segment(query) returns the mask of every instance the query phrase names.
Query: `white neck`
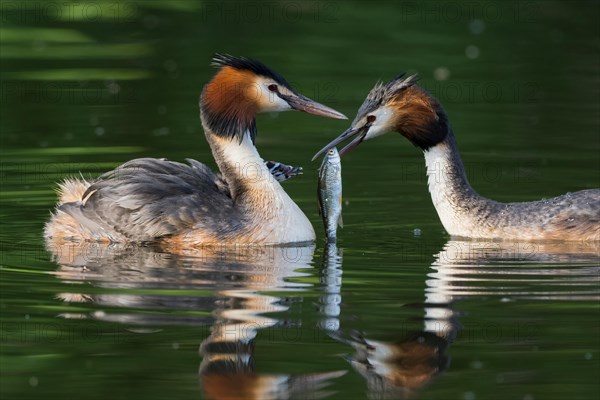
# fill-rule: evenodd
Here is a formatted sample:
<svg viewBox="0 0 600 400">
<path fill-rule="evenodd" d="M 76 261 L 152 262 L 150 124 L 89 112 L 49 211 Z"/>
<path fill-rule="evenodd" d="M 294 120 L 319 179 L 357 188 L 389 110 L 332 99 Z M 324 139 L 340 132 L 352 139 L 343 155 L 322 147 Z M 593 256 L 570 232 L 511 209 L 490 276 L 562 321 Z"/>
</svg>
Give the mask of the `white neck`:
<svg viewBox="0 0 600 400">
<path fill-rule="evenodd" d="M 241 185 L 245 188 L 257 188 L 264 185 L 269 186 L 276 180 L 271 179 L 271 175 L 264 162 L 250 138 L 249 133 L 245 133 L 242 141 L 216 138 L 211 145 L 213 149 L 213 155 L 219 166 L 224 177 L 229 184 L 231 189 L 241 189 L 236 186 Z M 234 198 L 240 195 L 240 193 L 232 193 Z"/>
<path fill-rule="evenodd" d="M 428 185 L 434 206 L 444 227 L 449 234 L 459 236 L 472 236 L 472 232 L 477 229 L 477 222 L 473 217 L 472 204 L 481 201 L 481 197 L 475 193 L 467 181 L 462 163 L 452 135 L 444 141 L 424 152 L 428 179 Z"/>
<path fill-rule="evenodd" d="M 237 139 L 225 139 L 211 133 L 207 134 L 215 159 L 223 175 L 229 186 L 234 202 L 249 218 L 252 222 L 252 236 L 257 242 L 276 243 L 305 242 L 315 240 L 315 234 L 311 223 L 271 174 L 250 138 L 250 134 L 247 131 L 240 143 Z"/>
</svg>

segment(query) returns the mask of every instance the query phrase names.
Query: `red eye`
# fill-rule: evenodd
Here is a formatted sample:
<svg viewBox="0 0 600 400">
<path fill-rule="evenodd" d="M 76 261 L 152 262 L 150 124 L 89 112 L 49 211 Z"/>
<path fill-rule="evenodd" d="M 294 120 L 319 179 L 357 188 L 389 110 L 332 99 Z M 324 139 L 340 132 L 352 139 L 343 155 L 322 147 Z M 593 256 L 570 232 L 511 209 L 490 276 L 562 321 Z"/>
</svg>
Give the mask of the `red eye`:
<svg viewBox="0 0 600 400">
<path fill-rule="evenodd" d="M 373 124 L 371 123 L 375 122 L 376 118 L 374 115 L 370 115 L 368 116 L 367 117 L 367 123 Z"/>
<path fill-rule="evenodd" d="M 272 85 L 268 85 L 268 87 L 269 91 L 273 92 L 277 92 L 278 88 L 276 84 L 270 84 Z"/>
</svg>

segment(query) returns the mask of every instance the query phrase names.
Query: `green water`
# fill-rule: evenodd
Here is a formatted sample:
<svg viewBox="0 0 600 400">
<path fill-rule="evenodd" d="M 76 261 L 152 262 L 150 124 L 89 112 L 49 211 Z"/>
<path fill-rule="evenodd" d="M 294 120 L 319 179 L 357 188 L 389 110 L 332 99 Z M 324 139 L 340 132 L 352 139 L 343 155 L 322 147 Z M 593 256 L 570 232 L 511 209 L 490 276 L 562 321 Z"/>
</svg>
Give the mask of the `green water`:
<svg viewBox="0 0 600 400">
<path fill-rule="evenodd" d="M 443 230 L 429 198 L 421 153 L 398 135 L 391 134 L 363 145 L 343 159 L 345 228 L 339 232 L 338 248 L 324 249 L 316 196 L 316 164 L 308 160 L 349 123 L 296 113 L 259 116 L 257 145 L 263 157 L 305 167 L 305 174 L 284 186 L 313 222 L 320 238 L 313 248 L 202 249 L 184 254 L 166 254 L 155 248 L 46 247 L 40 232 L 55 202 L 55 182 L 69 176 L 93 177 L 135 157 L 195 158 L 215 167 L 198 120 L 197 95 L 214 72 L 208 65 L 214 51 L 258 58 L 282 73 L 302 93 L 352 116 L 373 84 L 403 71 L 420 73 L 421 83 L 439 97 L 449 114 L 473 186 L 484 195 L 503 201 L 531 200 L 600 185 L 600 99 L 598 3 L 593 1 L 445 2 L 198 2 L 186 1 L 86 2 L 4 1 L 0 37 L 1 106 L 0 113 L 1 153 L 1 321 L 0 397 L 4 398 L 245 398 L 594 399 L 600 397 L 600 288 L 597 245 L 509 244 L 453 241 Z"/>
</svg>

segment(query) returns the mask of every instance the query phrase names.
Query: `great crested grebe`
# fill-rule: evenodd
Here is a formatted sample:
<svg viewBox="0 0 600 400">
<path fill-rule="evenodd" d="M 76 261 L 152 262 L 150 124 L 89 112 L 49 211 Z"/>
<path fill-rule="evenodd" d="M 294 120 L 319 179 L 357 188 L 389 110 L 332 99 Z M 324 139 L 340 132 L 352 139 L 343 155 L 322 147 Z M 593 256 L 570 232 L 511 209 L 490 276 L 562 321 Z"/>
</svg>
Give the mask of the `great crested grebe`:
<svg viewBox="0 0 600 400">
<path fill-rule="evenodd" d="M 385 84 L 379 83 L 373 88 L 360 108 L 350 128 L 320 151 L 315 157 L 351 137 L 358 136 L 341 151 L 342 155 L 366 140 L 393 131 L 400 133 L 424 152 L 429 188 L 433 202 L 443 226 L 450 235 L 462 237 L 515 240 L 600 240 L 600 189 L 583 190 L 546 200 L 526 202 L 501 203 L 483 197 L 476 193 L 468 182 L 451 127 L 444 109 L 432 95 L 415 83 L 415 77 L 402 75 Z"/>
<path fill-rule="evenodd" d="M 344 115 L 328 107 L 313 101 L 297 93 L 282 76 L 258 61 L 217 54 L 212 65 L 220 69 L 203 89 L 200 99 L 200 115 L 206 137 L 223 178 L 198 161 L 188 159 L 189 165 L 160 159 L 145 158 L 132 160 L 101 176 L 97 181 L 90 183 L 83 180 L 67 180 L 60 187 L 60 198 L 56 211 L 45 227 L 45 238 L 52 242 L 76 241 L 131 242 L 159 241 L 172 246 L 189 246 L 209 244 L 276 244 L 314 241 L 315 233 L 309 220 L 271 175 L 272 164 L 265 164 L 254 144 L 257 132 L 255 120 L 256 113 L 296 110 L 331 118 L 346 119 Z"/>
</svg>

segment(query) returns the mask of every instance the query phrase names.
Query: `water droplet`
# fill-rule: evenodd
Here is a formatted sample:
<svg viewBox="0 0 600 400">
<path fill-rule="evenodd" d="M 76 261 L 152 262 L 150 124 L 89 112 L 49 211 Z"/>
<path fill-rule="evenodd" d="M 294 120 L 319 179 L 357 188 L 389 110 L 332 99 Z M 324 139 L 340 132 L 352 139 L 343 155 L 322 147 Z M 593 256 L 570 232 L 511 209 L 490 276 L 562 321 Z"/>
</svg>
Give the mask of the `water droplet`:
<svg viewBox="0 0 600 400">
<path fill-rule="evenodd" d="M 29 385 L 32 387 L 37 387 L 39 383 L 39 381 L 37 377 L 33 376 L 29 378 Z"/>
<path fill-rule="evenodd" d="M 450 71 L 445 67 L 439 67 L 434 70 L 433 74 L 434 78 L 435 79 L 439 81 L 443 81 L 448 79 L 450 75 Z"/>
<path fill-rule="evenodd" d="M 469 22 L 469 29 L 471 33 L 476 35 L 480 34 L 484 32 L 486 26 L 484 21 L 480 19 L 474 19 Z"/>
<path fill-rule="evenodd" d="M 103 127 L 97 127 L 95 130 L 95 134 L 98 136 L 100 136 L 104 135 L 105 131 Z"/>
<path fill-rule="evenodd" d="M 172 347 L 174 350 L 178 350 L 179 348 L 179 343 L 175 342 L 172 343 Z"/>
<path fill-rule="evenodd" d="M 170 131 L 171 130 L 167 127 L 162 127 L 160 128 L 156 129 L 152 132 L 156 136 L 165 136 L 169 135 Z"/>
<path fill-rule="evenodd" d="M 119 84 L 115 82 L 112 82 L 107 85 L 107 91 L 111 94 L 117 94 L 120 92 L 120 88 L 121 89 Z"/>
<path fill-rule="evenodd" d="M 27 320 L 31 319 L 30 318 L 30 315 L 28 314 L 27 314 L 23 317 Z"/>
<path fill-rule="evenodd" d="M 593 356 L 591 352 L 586 352 L 584 356 L 584 357 L 586 360 L 590 360 L 594 357 Z"/>
<path fill-rule="evenodd" d="M 417 228 L 416 227 L 413 231 L 413 235 L 416 236 L 420 236 L 422 232 L 421 229 Z"/>
<path fill-rule="evenodd" d="M 468 391 L 463 394 L 463 399 L 466 400 L 475 400 L 476 398 L 476 396 L 474 392 Z"/>
<path fill-rule="evenodd" d="M 483 363 L 480 361 L 474 361 L 470 363 L 470 367 L 474 369 L 481 369 L 483 367 Z"/>
<path fill-rule="evenodd" d="M 466 47 L 465 52 L 466 57 L 470 59 L 475 59 L 479 57 L 480 53 L 480 51 L 478 47 L 474 45 L 470 45 Z"/>
</svg>

